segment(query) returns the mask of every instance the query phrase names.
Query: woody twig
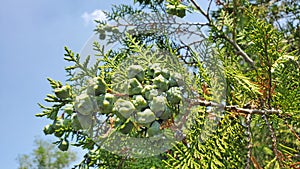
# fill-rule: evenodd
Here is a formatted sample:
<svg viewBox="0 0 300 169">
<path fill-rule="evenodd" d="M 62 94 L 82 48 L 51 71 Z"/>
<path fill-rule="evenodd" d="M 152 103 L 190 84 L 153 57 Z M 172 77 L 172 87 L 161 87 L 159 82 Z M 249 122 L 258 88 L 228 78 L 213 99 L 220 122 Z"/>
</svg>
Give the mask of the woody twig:
<svg viewBox="0 0 300 169">
<path fill-rule="evenodd" d="M 271 110 L 256 109 L 240 108 L 240 107 L 236 105 L 232 105 L 226 106 L 222 104 L 213 102 L 211 101 L 201 100 L 197 99 L 194 99 L 190 100 L 191 105 L 194 106 L 198 105 L 201 106 L 210 107 L 208 106 L 219 108 L 220 110 L 233 111 L 240 113 L 247 114 L 257 114 L 261 115 L 268 114 L 268 115 L 273 114 L 279 115 L 281 112 L 281 110 L 269 109 Z"/>
</svg>

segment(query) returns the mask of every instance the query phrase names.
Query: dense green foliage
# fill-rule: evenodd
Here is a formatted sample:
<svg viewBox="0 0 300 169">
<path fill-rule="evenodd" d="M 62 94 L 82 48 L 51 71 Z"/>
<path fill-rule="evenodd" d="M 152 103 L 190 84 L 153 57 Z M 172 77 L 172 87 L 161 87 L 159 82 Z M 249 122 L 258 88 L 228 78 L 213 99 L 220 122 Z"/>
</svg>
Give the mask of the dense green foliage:
<svg viewBox="0 0 300 169">
<path fill-rule="evenodd" d="M 299 0 L 283 1 L 255 1 L 237 0 L 209 2 L 206 10 L 193 0 L 182 1 L 178 0 L 136 0 L 134 5 L 113 6 L 111 12 L 106 13 L 109 23 L 99 21 L 95 31 L 101 40 L 111 43 L 119 43 L 120 48 L 112 50 L 104 50 L 105 45 L 103 41 L 93 43 L 97 61 L 89 67 L 90 57 L 76 55 L 66 47 L 65 59 L 73 65 L 66 67 L 69 84 L 64 85 L 58 81 L 48 79 L 55 93 L 47 95 L 46 101 L 54 104 L 50 107 L 40 106 L 44 111 L 36 116 L 44 116 L 53 120 L 53 124 L 46 126 L 44 130 L 45 134 L 53 134 L 59 138 L 60 149 L 65 150 L 72 140 L 75 145 L 89 150 L 84 159 L 76 168 L 86 168 L 90 166 L 101 168 L 300 168 L 300 62 L 299 53 L 300 45 Z M 170 150 L 142 158 L 135 158 L 118 151 L 113 153 L 109 151 L 112 144 L 100 145 L 93 137 L 91 124 L 94 124 L 95 111 L 106 117 L 106 125 L 129 136 L 139 138 L 150 138 L 162 131 L 169 131 L 179 118 L 185 127 L 181 137 Z M 79 103 L 92 102 L 93 96 L 100 97 L 99 110 L 84 104 L 77 105 L 78 95 L 85 91 L 90 92 L 91 82 L 87 79 L 98 79 L 92 86 L 91 95 L 84 98 Z M 142 92 L 149 85 L 163 92 L 159 94 L 165 96 L 164 104 L 155 100 L 157 95 L 151 96 Z M 180 73 L 185 83 L 177 85 L 173 92 L 170 72 Z M 204 23 L 180 21 L 177 17 L 184 18 L 188 13 L 205 21 Z M 116 96 L 125 93 L 129 102 L 110 99 L 107 94 Z M 160 117 L 166 110 L 158 107 L 166 104 L 173 113 L 165 118 Z M 154 65 L 159 62 L 162 69 L 149 73 L 149 65 Z M 157 51 L 163 51 L 174 58 L 165 61 L 160 55 Z M 128 93 L 122 88 L 122 84 L 129 84 Z M 78 123 L 83 116 L 88 123 Z M 182 94 L 179 88 L 185 88 L 186 94 Z M 83 62 L 80 57 L 87 57 Z M 183 103 L 188 99 L 188 106 Z M 89 112 L 81 113 L 80 109 Z M 132 57 L 139 61 L 131 61 Z M 127 82 L 124 77 L 131 79 Z"/>
</svg>

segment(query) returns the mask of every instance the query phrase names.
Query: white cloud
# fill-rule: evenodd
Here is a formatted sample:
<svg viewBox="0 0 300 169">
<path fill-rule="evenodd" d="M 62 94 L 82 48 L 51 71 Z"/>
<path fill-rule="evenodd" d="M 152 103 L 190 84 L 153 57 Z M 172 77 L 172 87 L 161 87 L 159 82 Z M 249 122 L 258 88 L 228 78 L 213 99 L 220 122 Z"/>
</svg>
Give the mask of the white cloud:
<svg viewBox="0 0 300 169">
<path fill-rule="evenodd" d="M 86 12 L 83 13 L 81 17 L 83 18 L 86 25 L 88 25 L 91 21 L 93 24 L 95 19 L 96 20 L 105 21 L 106 19 L 106 17 L 103 11 L 98 9 L 90 13 Z"/>
</svg>

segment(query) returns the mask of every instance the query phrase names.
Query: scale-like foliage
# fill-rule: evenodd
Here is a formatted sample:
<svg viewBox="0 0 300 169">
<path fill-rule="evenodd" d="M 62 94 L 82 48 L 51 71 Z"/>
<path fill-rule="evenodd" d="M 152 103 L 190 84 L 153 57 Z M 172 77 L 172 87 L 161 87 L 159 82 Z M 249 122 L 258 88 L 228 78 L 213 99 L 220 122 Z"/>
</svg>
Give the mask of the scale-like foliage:
<svg viewBox="0 0 300 169">
<path fill-rule="evenodd" d="M 95 30 L 101 40 L 106 40 L 109 44 L 117 43 L 122 47 L 112 50 L 106 50 L 104 45 L 98 42 L 94 44 L 96 62 L 90 65 L 91 56 L 83 56 L 86 60 L 81 60 L 82 56 L 76 55 L 70 50 L 66 48 L 65 59 L 73 64 L 66 68 L 69 84 L 64 85 L 60 82 L 48 79 L 55 93 L 47 95 L 46 101 L 54 104 L 50 107 L 39 105 L 44 111 L 36 116 L 45 116 L 54 122 L 44 128 L 45 134 L 53 134 L 60 139 L 56 143 L 63 147 L 72 139 L 75 146 L 81 146 L 89 151 L 78 168 L 87 168 L 91 166 L 99 168 L 278 168 L 300 168 L 300 85 L 299 30 L 299 8 L 295 5 L 298 1 L 288 1 L 264 2 L 240 0 L 225 1 L 217 0 L 214 4 L 218 7 L 212 11 L 212 0 L 205 10 L 193 0 L 182 1 L 176 0 L 159 1 L 145 0 L 137 0 L 138 5 L 127 5 L 113 6 L 112 11 L 106 13 L 109 22 L 99 22 Z M 164 67 L 181 74 L 187 80 L 185 84 L 189 88 L 187 100 L 186 112 L 182 113 L 181 123 L 184 127 L 180 135 L 182 139 L 174 143 L 174 147 L 166 152 L 152 157 L 134 158 L 119 154 L 115 154 L 101 148 L 89 134 L 84 129 L 90 123 L 79 123 L 80 115 L 74 108 L 76 96 L 87 90 L 90 78 L 100 78 L 106 86 L 105 92 L 112 94 L 124 94 L 115 92 L 116 86 L 121 86 L 126 83 L 126 71 L 130 65 L 137 64 L 143 68 L 158 62 Z M 113 111 L 105 114 L 105 122 L 113 128 L 123 130 L 130 122 L 131 118 L 112 120 L 117 116 Z M 143 137 L 148 136 L 149 126 L 137 125 L 133 120 L 133 129 L 125 132 L 134 137 Z M 188 12 L 197 14 L 206 19 L 206 23 L 195 23 L 178 20 L 178 17 L 184 17 Z M 174 119 L 155 121 L 161 125 L 159 129 L 171 130 Z M 166 56 L 153 57 L 159 50 L 171 54 L 172 58 L 168 60 Z M 153 84 L 153 80 L 142 77 L 142 87 L 148 83 Z M 130 101 L 135 99 L 129 94 Z M 183 109 L 171 109 L 176 112 Z M 126 66 L 125 61 L 131 61 Z M 91 117 L 90 122 L 95 123 Z M 136 57 L 137 61 L 131 59 Z"/>
</svg>

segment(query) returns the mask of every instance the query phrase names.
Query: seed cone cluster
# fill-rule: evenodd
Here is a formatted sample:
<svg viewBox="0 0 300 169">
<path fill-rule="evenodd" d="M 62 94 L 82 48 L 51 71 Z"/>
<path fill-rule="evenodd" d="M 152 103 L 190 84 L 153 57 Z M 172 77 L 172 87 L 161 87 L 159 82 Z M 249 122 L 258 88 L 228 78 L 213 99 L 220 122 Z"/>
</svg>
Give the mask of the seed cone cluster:
<svg viewBox="0 0 300 169">
<path fill-rule="evenodd" d="M 162 67 L 158 64 L 153 64 L 146 67 L 143 67 L 139 65 L 132 65 L 127 68 L 126 73 L 128 80 L 123 84 L 126 91 L 115 91 L 111 92 L 108 88 L 104 80 L 99 77 L 94 78 L 91 82 L 92 85 L 88 87 L 87 92 L 76 97 L 75 106 L 74 106 L 79 115 L 92 118 L 96 111 L 97 112 L 103 115 L 112 115 L 113 117 L 117 117 L 113 125 L 118 128 L 120 132 L 126 134 L 134 132 L 144 132 L 143 136 L 151 137 L 161 133 L 162 129 L 161 125 L 175 116 L 182 101 L 182 89 L 178 82 L 181 78 L 180 74 L 171 72 L 167 69 Z"/>
</svg>

